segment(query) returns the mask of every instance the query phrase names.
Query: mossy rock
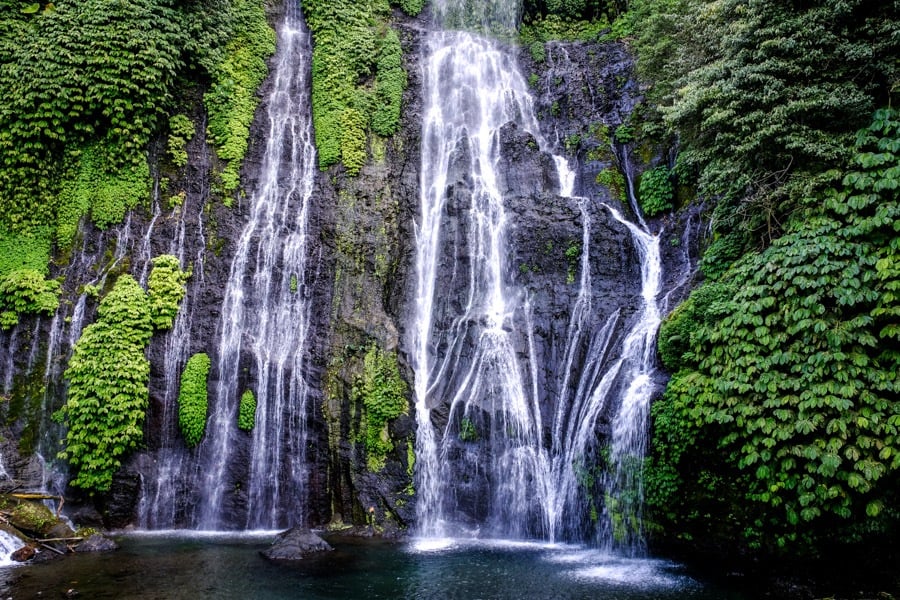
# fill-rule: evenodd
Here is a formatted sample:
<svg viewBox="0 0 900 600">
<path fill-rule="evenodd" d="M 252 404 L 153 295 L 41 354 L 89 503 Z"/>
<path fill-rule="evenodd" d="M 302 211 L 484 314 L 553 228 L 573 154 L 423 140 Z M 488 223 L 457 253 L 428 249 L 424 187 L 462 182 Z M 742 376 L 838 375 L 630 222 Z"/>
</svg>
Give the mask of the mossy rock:
<svg viewBox="0 0 900 600">
<path fill-rule="evenodd" d="M 7 513 L 9 524 L 26 534 L 42 538 L 71 537 L 74 533 L 65 522 L 57 518 L 51 510 L 42 504 L 20 500 L 16 502 L 3 501 L 5 506 L 12 506 L 11 510 Z"/>
</svg>

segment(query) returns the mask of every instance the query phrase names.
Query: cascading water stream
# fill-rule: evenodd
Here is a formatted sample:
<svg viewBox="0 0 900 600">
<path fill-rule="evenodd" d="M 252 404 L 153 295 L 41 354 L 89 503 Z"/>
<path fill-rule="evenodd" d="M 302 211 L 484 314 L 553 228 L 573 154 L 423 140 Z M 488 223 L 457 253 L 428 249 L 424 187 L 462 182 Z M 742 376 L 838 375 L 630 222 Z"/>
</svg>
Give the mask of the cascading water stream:
<svg viewBox="0 0 900 600">
<path fill-rule="evenodd" d="M 205 138 L 205 121 L 198 126 L 197 154 L 192 160 L 198 173 L 199 189 L 194 193 L 187 194 L 183 204 L 173 208 L 171 217 L 176 223 L 167 251 L 192 270 L 187 292 L 170 331 L 166 333 L 164 340 L 162 412 L 159 418 L 161 425 L 159 448 L 156 452 L 157 459 L 142 470 L 141 497 L 138 512 L 138 526 L 144 529 L 156 529 L 173 528 L 179 524 L 179 496 L 184 494 L 184 481 L 181 475 L 189 461 L 189 454 L 178 431 L 178 401 L 180 375 L 188 359 L 192 345 L 191 326 L 195 321 L 199 300 L 198 296 L 205 280 L 206 239 L 203 224 L 203 215 L 209 196 L 210 150 Z M 191 231 L 190 242 L 196 252 L 190 254 L 187 232 L 190 225 Z M 155 211 L 152 224 L 158 216 Z"/>
<path fill-rule="evenodd" d="M 238 242 L 225 290 L 221 321 L 214 399 L 204 442 L 200 445 L 198 492 L 203 499 L 195 524 L 204 529 L 236 528 L 269 529 L 305 522 L 307 471 L 305 456 L 307 385 L 304 372 L 310 320 L 310 293 L 314 271 L 308 268 L 308 215 L 315 169 L 309 98 L 309 36 L 296 1 L 288 1 L 285 19 L 279 30 L 272 95 L 267 99 L 269 127 L 258 186 L 250 200 L 250 218 Z M 225 514 L 235 481 L 226 474 L 244 433 L 237 429 L 238 401 L 247 388 L 256 393 L 256 417 L 249 444 L 250 470 L 245 479 L 245 519 L 239 523 L 226 520 Z M 240 371 L 246 356 L 252 365 L 252 381 Z"/>
<path fill-rule="evenodd" d="M 509 530 L 526 524 L 543 487 L 533 474 L 547 471 L 539 441 L 540 418 L 534 393 L 516 355 L 517 340 L 523 337 L 521 321 L 513 314 L 521 309 L 511 300 L 505 255 L 508 218 L 503 203 L 498 170 L 500 128 L 511 121 L 532 132 L 539 132 L 525 83 L 510 57 L 488 40 L 462 32 L 437 32 L 429 35 L 425 77 L 426 109 L 422 135 L 421 214 L 417 229 L 417 313 L 412 344 L 418 426 L 417 441 L 419 520 L 424 535 L 439 536 L 448 533 L 444 528 L 448 473 L 444 467 L 449 449 L 447 429 L 440 440 L 431 424 L 432 397 L 450 403 L 449 426 L 474 419 L 476 409 L 492 414 L 490 456 L 470 458 L 476 461 L 489 460 L 491 472 L 504 472 L 504 483 L 494 487 L 486 509 L 489 522 L 503 533 L 523 535 L 530 532 Z M 466 288 L 464 306 L 450 308 L 437 296 L 436 281 L 447 242 L 455 246 L 453 281 Z M 452 200 L 448 198 L 449 171 L 462 154 L 469 174 L 468 188 Z M 450 241 L 442 223 L 450 201 L 469 216 L 463 231 Z M 468 348 L 473 354 L 465 363 L 458 359 Z M 464 255 L 467 265 L 456 259 Z"/>
<path fill-rule="evenodd" d="M 650 235 L 634 199 L 629 169 L 629 194 L 639 225 L 626 221 L 615 208 L 574 196 L 575 176 L 564 158 L 555 156 L 561 196 L 577 205 L 583 226 L 577 296 L 571 305 L 553 397 L 543 397 L 538 385 L 533 315 L 539 308 L 513 284 L 506 238 L 516 219 L 504 205 L 505 173 L 500 171 L 500 131 L 511 124 L 533 135 L 541 151 L 549 150 L 537 123 L 531 97 L 514 60 L 495 43 L 468 33 L 435 31 L 428 36 L 424 73 L 425 115 L 422 133 L 421 211 L 416 228 L 417 258 L 416 312 L 411 342 L 417 417 L 417 516 L 420 536 L 474 535 L 573 541 L 599 539 L 602 544 L 640 552 L 640 465 L 645 449 L 649 402 L 655 392 L 654 339 L 660 320 L 661 264 L 658 235 Z M 634 314 L 615 309 L 600 321 L 594 316 L 590 225 L 601 211 L 628 230 L 640 262 L 640 293 Z M 612 414 L 607 473 L 594 477 L 589 461 L 599 461 L 598 424 L 604 414 Z M 603 503 L 590 499 L 602 486 Z M 457 14 L 443 7 L 437 14 Z"/>
</svg>

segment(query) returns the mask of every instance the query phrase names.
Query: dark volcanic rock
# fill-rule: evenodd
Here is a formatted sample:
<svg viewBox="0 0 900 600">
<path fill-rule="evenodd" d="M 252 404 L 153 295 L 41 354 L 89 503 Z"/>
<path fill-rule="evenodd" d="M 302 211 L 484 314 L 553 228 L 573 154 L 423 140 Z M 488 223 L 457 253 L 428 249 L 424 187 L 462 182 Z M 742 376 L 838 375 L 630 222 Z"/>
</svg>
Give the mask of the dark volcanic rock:
<svg viewBox="0 0 900 600">
<path fill-rule="evenodd" d="M 270 548 L 260 552 L 265 558 L 275 561 L 292 561 L 301 560 L 311 554 L 334 550 L 330 545 L 308 529 L 296 527 L 283 532 L 277 536 Z"/>
<path fill-rule="evenodd" d="M 74 547 L 75 552 L 104 552 L 116 550 L 120 547 L 115 541 L 101 534 L 93 534 Z"/>
</svg>

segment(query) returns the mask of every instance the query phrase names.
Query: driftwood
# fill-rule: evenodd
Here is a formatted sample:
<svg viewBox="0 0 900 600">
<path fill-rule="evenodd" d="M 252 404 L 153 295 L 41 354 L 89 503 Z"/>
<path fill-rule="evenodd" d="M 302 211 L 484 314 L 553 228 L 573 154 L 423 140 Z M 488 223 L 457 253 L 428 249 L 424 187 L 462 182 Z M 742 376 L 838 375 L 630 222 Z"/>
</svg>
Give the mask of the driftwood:
<svg viewBox="0 0 900 600">
<path fill-rule="evenodd" d="M 52 546 L 49 545 L 41 542 L 38 542 L 40 546 L 41 546 L 46 549 L 56 553 L 60 555 L 65 555 L 65 552 L 57 549 Z"/>
<path fill-rule="evenodd" d="M 60 518 L 61 510 L 64 504 L 64 497 L 61 495 L 53 495 L 37 492 L 24 492 L 20 493 L 10 493 L 9 496 L 22 500 L 58 500 L 55 516 L 58 520 Z"/>
<path fill-rule="evenodd" d="M 82 541 L 86 538 L 82 537 L 60 537 L 58 538 L 35 539 L 35 541 L 40 543 L 55 542 L 61 542 Z"/>
</svg>

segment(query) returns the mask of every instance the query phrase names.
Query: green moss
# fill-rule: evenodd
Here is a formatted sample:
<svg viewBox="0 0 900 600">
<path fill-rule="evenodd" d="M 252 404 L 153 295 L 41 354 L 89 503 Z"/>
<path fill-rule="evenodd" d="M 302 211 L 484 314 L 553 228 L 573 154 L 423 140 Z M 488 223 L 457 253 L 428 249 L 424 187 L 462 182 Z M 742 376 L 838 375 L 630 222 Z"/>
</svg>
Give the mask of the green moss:
<svg viewBox="0 0 900 600">
<path fill-rule="evenodd" d="M 366 352 L 363 372 L 354 385 L 352 395 L 355 401 L 361 400 L 365 410 L 365 440 L 368 466 L 371 471 L 378 472 L 384 467 L 387 454 L 394 449 L 388 427 L 389 422 L 404 414 L 408 414 L 408 387 L 400 374 L 396 354 L 384 352 L 373 343 Z"/>
<path fill-rule="evenodd" d="M 388 29 L 380 41 L 375 82 L 375 107 L 371 122 L 372 131 L 382 136 L 390 136 L 396 132 L 400 122 L 402 94 L 407 85 L 407 76 L 402 67 L 401 57 L 402 53 L 399 38 L 394 30 Z"/>
<path fill-rule="evenodd" d="M 250 390 L 246 390 L 242 395 L 240 399 L 238 419 L 238 427 L 242 430 L 247 431 L 251 431 L 255 424 L 255 415 L 257 406 L 257 402 L 254 393 Z"/>
<path fill-rule="evenodd" d="M 610 194 L 612 198 L 621 201 L 625 199 L 626 185 L 625 178 L 617 168 L 613 167 L 609 167 L 600 171 L 596 178 L 596 182 L 606 187 L 610 190 Z"/>
<path fill-rule="evenodd" d="M 59 198 L 59 210 L 56 229 L 56 240 L 60 247 L 69 247 L 74 240 L 81 218 L 89 213 L 95 225 L 103 230 L 124 220 L 126 211 L 135 207 L 142 201 L 149 198 L 151 181 L 148 164 L 143 159 L 118 166 L 110 158 L 112 147 L 102 144 L 94 144 L 82 149 L 63 183 Z"/>
<path fill-rule="evenodd" d="M 189 358 L 182 373 L 178 402 L 179 410 L 179 427 L 187 446 L 191 448 L 197 445 L 204 435 L 208 408 L 208 393 L 207 389 L 210 360 L 206 353 L 198 353 Z"/>
<path fill-rule="evenodd" d="M 161 330 L 171 328 L 178 311 L 181 302 L 186 292 L 185 283 L 191 275 L 191 269 L 184 271 L 180 268 L 179 260 L 174 255 L 161 255 L 152 259 L 153 267 L 148 280 L 148 289 L 151 313 L 154 327 Z"/>
</svg>

